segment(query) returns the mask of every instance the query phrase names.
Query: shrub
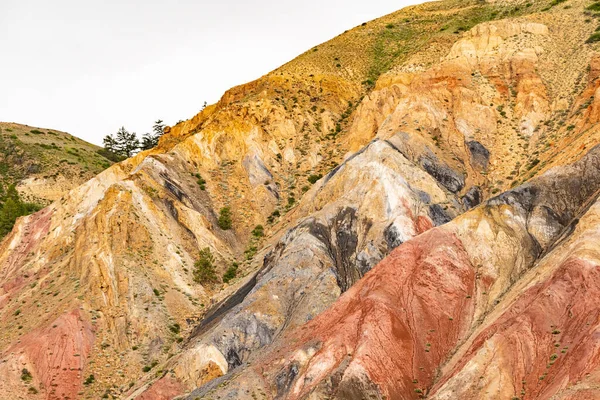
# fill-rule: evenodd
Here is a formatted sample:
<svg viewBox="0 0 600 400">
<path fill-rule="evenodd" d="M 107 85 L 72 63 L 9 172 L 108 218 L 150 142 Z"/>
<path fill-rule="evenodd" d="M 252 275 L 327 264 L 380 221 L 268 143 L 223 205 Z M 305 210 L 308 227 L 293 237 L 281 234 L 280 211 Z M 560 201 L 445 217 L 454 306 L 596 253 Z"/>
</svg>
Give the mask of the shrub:
<svg viewBox="0 0 600 400">
<path fill-rule="evenodd" d="M 104 148 L 102 148 L 97 150 L 96 149 L 96 153 L 113 162 L 118 162 L 123 161 L 126 157 L 121 156 Z"/>
<path fill-rule="evenodd" d="M 41 134 L 45 133 L 41 131 L 36 129 L 34 129 L 29 131 L 32 133 L 35 134 Z"/>
<path fill-rule="evenodd" d="M 232 228 L 232 226 L 231 211 L 229 207 L 225 207 L 220 210 L 220 214 L 218 220 L 218 225 L 221 229 L 226 230 L 228 230 Z"/>
<path fill-rule="evenodd" d="M 269 223 L 273 223 L 276 218 L 280 217 L 280 212 L 279 210 L 275 210 L 267 219 L 268 224 Z"/>
<path fill-rule="evenodd" d="M 32 376 L 30 372 L 25 368 L 23 369 L 22 370 L 21 379 L 25 382 L 29 382 L 32 380 Z"/>
<path fill-rule="evenodd" d="M 169 326 L 169 330 L 175 334 L 178 334 L 180 331 L 180 325 L 177 323 L 174 324 Z"/>
<path fill-rule="evenodd" d="M 87 386 L 95 382 L 95 378 L 93 374 L 90 374 L 86 379 L 83 384 Z"/>
<path fill-rule="evenodd" d="M 586 43 L 594 43 L 600 41 L 600 32 L 594 32 L 586 41 Z"/>
<path fill-rule="evenodd" d="M 322 174 L 312 174 L 306 179 L 312 184 L 313 184 L 317 182 L 318 180 L 322 178 Z"/>
<path fill-rule="evenodd" d="M 150 365 L 147 365 L 142 368 L 143 372 L 148 372 L 157 365 L 158 365 L 158 361 L 154 360 Z"/>
<path fill-rule="evenodd" d="M 251 245 L 245 250 L 245 254 L 246 260 L 250 260 L 256 255 L 257 251 L 257 247 L 253 245 Z"/>
<path fill-rule="evenodd" d="M 194 281 L 198 283 L 203 284 L 215 282 L 217 278 L 214 265 L 214 258 L 208 246 L 200 251 L 199 259 L 195 262 L 194 266 L 193 277 Z"/>
<path fill-rule="evenodd" d="M 600 11 L 600 2 L 594 2 L 594 3 L 590 5 L 585 9 L 592 11 Z M 556 3 L 556 0 L 555 1 Z"/>
<path fill-rule="evenodd" d="M 228 283 L 237 276 L 238 264 L 234 262 L 227 270 L 223 276 L 223 281 L 224 283 Z"/>
<path fill-rule="evenodd" d="M 204 191 L 206 188 L 205 186 L 206 182 L 201 176 L 201 175 L 197 173 L 195 175 L 197 179 L 197 184 L 199 185 L 200 189 Z"/>
<path fill-rule="evenodd" d="M 264 236 L 264 228 L 262 225 L 258 225 L 253 229 L 252 234 L 253 236 L 259 238 Z"/>
<path fill-rule="evenodd" d="M 292 207 L 295 204 L 296 200 L 291 193 L 290 196 L 288 198 L 288 207 Z"/>
</svg>

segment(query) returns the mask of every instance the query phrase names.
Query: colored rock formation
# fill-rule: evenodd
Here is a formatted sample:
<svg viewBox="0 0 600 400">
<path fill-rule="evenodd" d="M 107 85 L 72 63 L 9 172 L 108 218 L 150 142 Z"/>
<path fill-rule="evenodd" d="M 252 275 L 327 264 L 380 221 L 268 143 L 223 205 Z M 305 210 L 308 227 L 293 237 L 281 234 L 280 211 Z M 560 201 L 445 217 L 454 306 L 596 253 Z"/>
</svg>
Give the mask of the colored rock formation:
<svg viewBox="0 0 600 400">
<path fill-rule="evenodd" d="M 228 90 L 218 103 L 204 108 L 198 115 L 167 129 L 158 146 L 106 169 L 36 213 L 20 219 L 0 245 L 0 393 L 11 399 L 113 398 L 134 399 L 212 398 L 467 399 L 598 398 L 597 316 L 598 220 L 600 181 L 600 135 L 597 99 L 600 67 L 596 44 L 585 42 L 594 31 L 593 12 L 585 0 L 522 3 L 444 0 L 411 7 L 359 26 L 315 48 L 257 80 Z"/>
</svg>

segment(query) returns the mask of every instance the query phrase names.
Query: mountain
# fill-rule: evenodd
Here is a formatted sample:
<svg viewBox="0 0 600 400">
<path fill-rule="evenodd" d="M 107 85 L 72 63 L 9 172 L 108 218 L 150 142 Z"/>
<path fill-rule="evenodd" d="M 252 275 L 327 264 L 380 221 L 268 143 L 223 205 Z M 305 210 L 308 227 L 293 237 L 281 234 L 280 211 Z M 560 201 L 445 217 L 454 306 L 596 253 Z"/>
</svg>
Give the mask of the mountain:
<svg viewBox="0 0 600 400">
<path fill-rule="evenodd" d="M 313 48 L 263 78 L 228 90 L 219 102 L 167 130 L 158 146 L 106 169 L 33 215 L 21 218 L 0 246 L 0 390 L 7 398 L 242 399 L 247 398 L 434 399 L 563 399 L 600 397 L 598 342 L 598 197 L 600 193 L 599 56 L 596 36 L 598 3 L 582 0 L 523 2 L 443 1 L 414 6 L 363 24 Z"/>
</svg>

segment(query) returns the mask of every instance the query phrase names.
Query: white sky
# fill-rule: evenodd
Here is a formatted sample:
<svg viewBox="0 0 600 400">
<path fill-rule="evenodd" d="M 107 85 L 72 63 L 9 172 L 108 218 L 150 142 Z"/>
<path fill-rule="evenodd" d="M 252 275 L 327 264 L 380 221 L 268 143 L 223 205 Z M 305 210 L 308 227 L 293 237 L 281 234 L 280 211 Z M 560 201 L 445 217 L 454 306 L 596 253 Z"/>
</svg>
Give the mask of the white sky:
<svg viewBox="0 0 600 400">
<path fill-rule="evenodd" d="M 229 87 L 258 78 L 305 51 L 361 23 L 384 15 L 420 1 L 410 0 L 219 0 L 215 1 L 171 0 L 0 0 L 0 121 L 20 123 L 65 131 L 99 145 L 104 135 L 116 132 L 121 125 L 141 135 L 150 130 L 154 120 L 161 118 L 169 125 L 197 114 L 204 101 L 214 104 Z"/>
</svg>

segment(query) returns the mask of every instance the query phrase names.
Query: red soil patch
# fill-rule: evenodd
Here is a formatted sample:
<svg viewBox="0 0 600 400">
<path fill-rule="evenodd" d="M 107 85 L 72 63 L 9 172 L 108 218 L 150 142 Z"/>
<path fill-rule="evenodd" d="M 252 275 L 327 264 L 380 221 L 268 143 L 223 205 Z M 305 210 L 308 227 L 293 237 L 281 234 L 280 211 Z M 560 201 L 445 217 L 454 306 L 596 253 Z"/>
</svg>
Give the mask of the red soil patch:
<svg viewBox="0 0 600 400">
<path fill-rule="evenodd" d="M 33 331 L 22 337 L 21 342 L 9 348 L 2 358 L 13 358 L 11 365 L 17 366 L 15 370 L 5 371 L 2 375 L 8 375 L 8 379 L 19 381 L 22 367 L 28 369 L 33 375 L 32 383 L 38 384 L 46 399 L 75 399 L 82 386 L 83 373 L 94 338 L 90 325 L 81 316 L 80 311 L 77 309 L 62 315 L 47 327 Z M 1 377 L 6 380 L 7 376 Z"/>
<path fill-rule="evenodd" d="M 415 398 L 415 390 L 432 384 L 436 368 L 444 361 L 471 324 L 472 302 L 466 296 L 473 293 L 475 285 L 475 272 L 461 243 L 455 235 L 436 228 L 400 246 L 347 292 L 329 309 L 304 326 L 286 342 L 300 344 L 294 349 L 312 347 L 318 342 L 318 349 L 305 368 L 300 370 L 290 389 L 290 398 L 298 398 L 305 395 L 340 367 L 341 363 L 350 359 L 346 370 L 363 370 L 388 398 Z M 269 365 L 279 359 L 280 356 L 264 363 L 263 368 L 272 369 Z M 290 369 L 286 364 L 282 370 Z"/>
<path fill-rule="evenodd" d="M 2 267 L 0 270 L 0 307 L 4 306 L 9 300 L 10 293 L 17 291 L 22 287 L 29 283 L 19 271 L 29 254 L 35 250 L 38 245 L 47 234 L 50 227 L 52 212 L 50 208 L 46 208 L 28 217 L 28 222 L 22 226 L 23 231 L 22 236 L 17 245 L 13 250 L 7 250 L 17 232 L 14 231 L 2 241 L 0 248 L 0 254 L 8 254 L 7 258 L 2 261 Z"/>
<path fill-rule="evenodd" d="M 448 373 L 448 379 L 464 366 L 486 342 L 491 342 L 501 355 L 503 368 L 509 368 L 516 397 L 520 397 L 521 390 L 525 391 L 524 399 L 549 398 L 585 378 L 586 374 L 597 371 L 600 361 L 600 266 L 575 258 L 570 258 L 555 271 L 550 278 L 528 289 L 506 310 L 500 318 L 477 337 L 468 351 L 452 373 Z M 580 398 L 600 398 L 600 388 L 592 391 L 582 392 Z M 441 386 L 446 380 L 442 380 L 434 390 Z"/>
<path fill-rule="evenodd" d="M 170 400 L 179 395 L 185 393 L 186 389 L 179 381 L 168 376 L 165 376 L 153 384 L 149 389 L 140 395 L 136 397 L 136 400 Z"/>
</svg>

